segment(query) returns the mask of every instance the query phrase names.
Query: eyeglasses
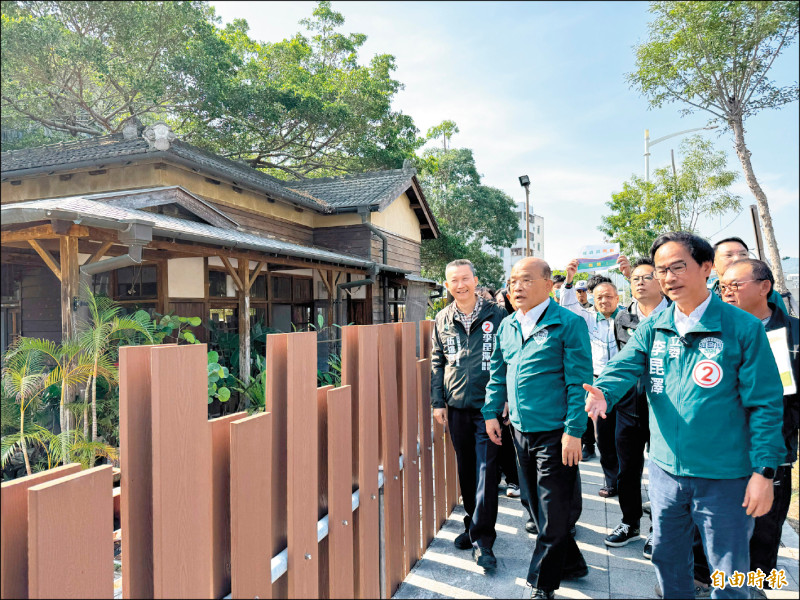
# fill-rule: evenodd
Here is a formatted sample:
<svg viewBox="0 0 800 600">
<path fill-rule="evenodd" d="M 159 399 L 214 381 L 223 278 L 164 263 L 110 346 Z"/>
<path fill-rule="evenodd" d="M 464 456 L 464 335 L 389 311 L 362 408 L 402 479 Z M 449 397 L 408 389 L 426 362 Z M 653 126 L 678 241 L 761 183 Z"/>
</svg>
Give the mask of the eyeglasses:
<svg viewBox="0 0 800 600">
<path fill-rule="evenodd" d="M 652 281 L 654 278 L 653 274 L 649 274 L 651 275 L 635 276 L 630 279 L 631 283 L 635 283 L 648 281 Z"/>
<path fill-rule="evenodd" d="M 513 289 L 518 283 L 525 289 L 526 289 L 532 286 L 533 282 L 538 281 L 546 281 L 546 279 L 540 278 L 538 279 L 509 279 L 507 282 L 507 286 L 509 290 Z"/>
<path fill-rule="evenodd" d="M 751 280 L 748 280 L 736 282 L 736 281 L 732 282 L 728 285 L 720 283 L 719 287 L 721 295 L 722 294 L 726 293 L 729 289 L 732 293 L 738 291 L 739 287 L 746 283 L 757 281 L 764 281 L 764 279 L 755 279 Z"/>
<path fill-rule="evenodd" d="M 682 274 L 686 271 L 687 267 L 687 263 L 684 261 L 679 261 L 667 267 L 655 267 L 654 274 L 655 278 L 660 280 L 665 279 L 668 271 L 672 272 L 672 274 L 677 276 Z"/>
</svg>

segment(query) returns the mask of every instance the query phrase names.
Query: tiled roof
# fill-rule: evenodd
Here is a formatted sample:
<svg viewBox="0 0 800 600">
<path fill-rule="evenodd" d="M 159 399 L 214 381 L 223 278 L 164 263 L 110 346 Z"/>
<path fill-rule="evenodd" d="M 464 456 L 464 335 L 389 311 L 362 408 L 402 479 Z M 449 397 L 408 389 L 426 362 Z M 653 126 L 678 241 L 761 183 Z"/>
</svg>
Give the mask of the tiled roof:
<svg viewBox="0 0 800 600">
<path fill-rule="evenodd" d="M 178 140 L 172 142 L 169 149 L 163 152 L 151 148 L 142 137 L 126 140 L 120 133 L 106 136 L 82 139 L 77 141 L 8 152 L 0 153 L 0 168 L 4 179 L 28 170 L 62 166 L 67 167 L 75 163 L 96 162 L 99 166 L 106 162 L 128 156 L 157 156 L 166 158 L 174 156 L 210 170 L 222 173 L 238 184 L 256 189 L 272 196 L 321 212 L 333 212 L 330 207 L 308 194 L 299 194 L 286 187 L 282 181 L 241 163 L 219 156 Z"/>
<path fill-rule="evenodd" d="M 383 207 L 394 200 L 410 186 L 412 178 L 417 172 L 413 169 L 393 170 L 373 172 L 335 178 L 326 178 L 308 179 L 299 181 L 285 182 L 286 186 L 298 192 L 305 192 L 335 208 L 341 208 L 367 206 L 378 206 Z"/>
<path fill-rule="evenodd" d="M 41 200 L 13 203 L 0 207 L 0 215 L 4 224 L 12 224 L 16 222 L 31 222 L 54 217 L 74 219 L 79 218 L 86 222 L 124 222 L 132 220 L 151 223 L 156 236 L 192 240 L 228 248 L 243 248 L 290 257 L 296 257 L 368 269 L 373 263 L 358 257 L 315 247 L 304 246 L 274 239 L 165 215 L 110 205 L 104 202 L 89 200 L 81 196 Z"/>
</svg>

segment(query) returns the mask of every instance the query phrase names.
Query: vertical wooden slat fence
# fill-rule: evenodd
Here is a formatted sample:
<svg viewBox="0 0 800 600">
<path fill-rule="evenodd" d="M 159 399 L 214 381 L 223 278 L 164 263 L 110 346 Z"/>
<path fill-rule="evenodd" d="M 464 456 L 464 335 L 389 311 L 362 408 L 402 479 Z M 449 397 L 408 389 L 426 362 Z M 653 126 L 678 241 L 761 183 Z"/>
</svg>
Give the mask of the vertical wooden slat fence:
<svg viewBox="0 0 800 600">
<path fill-rule="evenodd" d="M 0 530 L 0 560 L 2 564 L 0 571 L 0 597 L 7 599 L 13 598 L 28 599 L 28 491 L 30 487 L 45 483 L 80 471 L 80 464 L 73 463 L 64 466 L 7 482 L 3 482 L 0 493 L 0 511 L 2 526 Z"/>
<path fill-rule="evenodd" d="M 28 490 L 28 509 L 29 517 L 28 544 L 29 554 L 28 559 L 29 595 L 30 599 L 47 598 L 109 598 L 113 596 L 113 539 L 108 529 L 113 525 L 113 501 L 110 491 L 113 484 L 112 466 L 105 465 L 32 486 Z"/>
<path fill-rule="evenodd" d="M 351 389 L 349 385 L 334 389 L 330 389 L 327 394 L 327 454 L 329 466 L 327 471 L 328 483 L 328 520 L 329 579 L 328 598 L 353 598 L 355 589 L 352 575 L 354 567 L 354 547 L 352 505 L 352 488 L 350 479 L 343 475 L 351 472 L 353 463 L 352 442 Z"/>
<path fill-rule="evenodd" d="M 271 492 L 272 450 L 272 414 L 267 412 L 233 422 L 230 427 L 231 451 L 231 527 L 232 597 L 272 599 L 272 577 L 270 563 L 272 552 L 272 496 Z"/>
<path fill-rule="evenodd" d="M 207 405 L 206 345 L 134 347 L 120 350 L 121 523 L 124 598 L 218 597 L 303 598 L 390 597 L 433 539 L 458 499 L 453 448 L 442 426 L 432 423 L 430 404 L 430 360 L 432 321 L 420 322 L 419 361 L 414 323 L 344 327 L 342 334 L 342 388 L 316 388 L 316 333 L 273 334 L 267 337 L 266 412 L 251 417 L 238 413 L 208 421 Z M 67 597 L 111 597 L 113 593 L 111 469 L 107 466 L 78 473 L 78 465 L 68 466 L 3 485 L 2 597 L 39 597 L 53 593 Z M 52 567 L 47 550 L 55 538 L 73 533 L 82 539 L 76 561 L 92 555 L 92 566 L 85 576 L 68 560 Z M 381 591 L 381 552 L 379 463 L 382 467 L 384 506 L 384 587 Z M 69 498 L 69 519 L 54 509 L 58 493 Z M 28 539 L 29 553 L 20 554 L 19 534 Z M 28 591 L 18 580 L 28 568 Z M 59 568 L 71 564 L 72 575 L 61 575 Z"/>
</svg>

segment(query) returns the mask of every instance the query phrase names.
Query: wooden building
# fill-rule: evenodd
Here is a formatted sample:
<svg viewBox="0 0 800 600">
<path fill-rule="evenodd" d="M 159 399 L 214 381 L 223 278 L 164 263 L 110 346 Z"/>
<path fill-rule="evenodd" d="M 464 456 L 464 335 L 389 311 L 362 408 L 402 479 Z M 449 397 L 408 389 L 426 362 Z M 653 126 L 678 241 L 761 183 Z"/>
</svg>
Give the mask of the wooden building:
<svg viewBox="0 0 800 600">
<path fill-rule="evenodd" d="M 2 347 L 17 335 L 59 339 L 74 331 L 81 308 L 81 287 L 83 283 L 123 304 L 128 309 L 202 317 L 229 331 L 249 331 L 248 320 L 284 331 L 302 328 L 322 315 L 326 322 L 366 324 L 421 318 L 419 306 L 433 286 L 420 276 L 420 241 L 438 236 L 438 227 L 412 168 L 341 177 L 287 182 L 177 140 L 164 123 L 145 128 L 128 126 L 124 133 L 2 154 Z"/>
</svg>

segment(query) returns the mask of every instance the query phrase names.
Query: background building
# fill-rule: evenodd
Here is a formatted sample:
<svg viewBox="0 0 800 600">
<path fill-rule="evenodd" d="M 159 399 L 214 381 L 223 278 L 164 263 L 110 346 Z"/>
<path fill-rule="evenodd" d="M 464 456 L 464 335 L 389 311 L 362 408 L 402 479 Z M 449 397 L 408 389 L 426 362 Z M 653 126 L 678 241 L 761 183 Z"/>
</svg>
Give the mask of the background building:
<svg viewBox="0 0 800 600">
<path fill-rule="evenodd" d="M 519 220 L 519 224 L 517 230 L 517 238 L 511 248 L 504 249 L 497 255 L 502 257 L 504 267 L 505 277 L 509 278 L 512 265 L 525 256 L 526 248 L 525 225 L 525 201 L 517 203 L 516 214 Z M 544 220 L 542 216 L 531 213 L 529 220 L 531 247 L 531 256 L 539 258 L 544 258 Z"/>
</svg>

